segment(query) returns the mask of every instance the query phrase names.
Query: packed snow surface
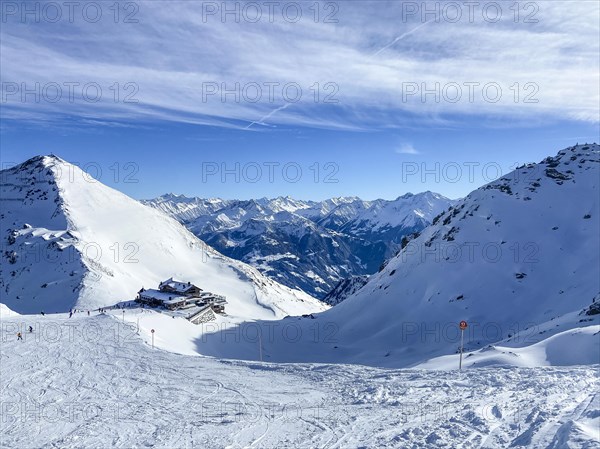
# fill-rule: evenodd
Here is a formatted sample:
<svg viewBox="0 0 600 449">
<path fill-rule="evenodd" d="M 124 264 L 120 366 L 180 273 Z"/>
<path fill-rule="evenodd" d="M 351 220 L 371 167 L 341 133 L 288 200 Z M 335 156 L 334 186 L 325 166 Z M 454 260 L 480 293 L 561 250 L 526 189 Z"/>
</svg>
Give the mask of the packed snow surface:
<svg viewBox="0 0 600 449">
<path fill-rule="evenodd" d="M 159 448 L 415 448 L 475 448 L 588 449 L 600 447 L 600 419 L 599 366 L 524 368 L 479 368 L 462 371 L 388 370 L 349 365 L 297 364 L 292 365 L 220 360 L 174 354 L 151 346 L 150 334 L 121 321 L 120 311 L 103 315 L 79 313 L 72 315 L 2 316 L 1 375 L 2 416 L 0 422 L 0 448 L 154 447 Z M 32 324 L 34 333 L 24 333 L 24 341 L 17 341 L 15 334 Z"/>
</svg>

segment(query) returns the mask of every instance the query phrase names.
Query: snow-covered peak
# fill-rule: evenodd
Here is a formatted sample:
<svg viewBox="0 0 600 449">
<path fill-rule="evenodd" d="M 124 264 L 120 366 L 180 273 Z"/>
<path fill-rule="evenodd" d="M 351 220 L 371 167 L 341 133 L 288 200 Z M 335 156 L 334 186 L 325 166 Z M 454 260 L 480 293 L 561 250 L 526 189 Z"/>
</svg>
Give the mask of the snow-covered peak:
<svg viewBox="0 0 600 449">
<path fill-rule="evenodd" d="M 186 225 L 192 232 L 226 254 L 252 264 L 290 287 L 303 289 L 315 297 L 323 297 L 342 279 L 374 273 L 385 259 L 396 253 L 403 236 L 419 230 L 429 224 L 435 215 L 453 203 L 440 195 L 427 192 L 418 195 L 409 194 L 392 201 L 380 200 L 364 201 L 356 197 L 341 197 L 320 201 L 307 201 L 294 199 L 288 196 L 271 199 L 231 200 L 218 201 L 195 198 L 181 201 L 177 198 L 166 199 L 162 197 L 144 203 L 167 213 Z"/>
<path fill-rule="evenodd" d="M 41 155 L 35 156 L 20 164 L 15 167 L 17 170 L 26 169 L 31 166 L 40 163 L 46 167 L 50 167 L 59 164 L 66 164 L 71 165 L 63 159 L 53 154 L 49 154 L 47 155 Z"/>
<path fill-rule="evenodd" d="M 156 209 L 150 208 L 97 181 L 77 167 L 56 157 L 46 156 L 33 158 L 11 169 L 2 171 L 2 192 L 3 208 L 0 218 L 0 233 L 5 250 L 1 259 L 2 302 L 18 312 L 63 311 L 73 307 L 95 308 L 134 298 L 140 287 L 152 288 L 162 280 L 173 277 L 194 283 L 202 288 L 227 297 L 230 315 L 238 320 L 265 317 L 274 318 L 324 309 L 320 302 L 299 291 L 294 291 L 263 276 L 256 269 L 221 255 L 192 234 L 176 221 Z"/>
<path fill-rule="evenodd" d="M 526 165 L 501 178 L 478 189 L 434 218 L 434 222 L 415 239 L 405 243 L 405 248 L 362 288 L 327 315 L 357 335 L 368 335 L 375 328 L 380 329 L 369 345 L 369 351 L 404 333 L 406 340 L 391 351 L 397 357 L 413 360 L 428 355 L 452 352 L 457 343 L 455 339 L 444 339 L 434 330 L 428 338 L 421 339 L 421 327 L 453 330 L 461 319 L 474 324 L 467 342 L 467 349 L 476 349 L 529 327 L 536 336 L 535 327 L 588 305 L 600 290 L 600 257 L 598 251 L 600 244 L 600 148 L 595 143 L 567 148 L 537 164 Z M 415 323 L 417 330 L 414 335 L 407 335 L 406 323 Z M 494 326 L 496 338 L 489 329 Z M 389 320 L 392 315 L 400 320 Z"/>
<path fill-rule="evenodd" d="M 448 368 L 457 366 L 461 335 L 458 324 L 463 319 L 469 324 L 464 334 L 465 357 L 463 366 L 494 364 L 528 366 L 587 363 L 598 363 L 597 340 L 600 317 L 597 301 L 600 293 L 600 147 L 591 143 L 568 148 L 537 164 L 530 164 L 476 190 L 436 216 L 433 223 L 414 238 L 403 240 L 403 249 L 352 295 L 328 311 L 299 323 L 307 333 L 318 324 L 334 327 L 335 337 L 316 347 L 308 338 L 290 344 L 281 341 L 271 347 L 269 353 L 272 361 L 299 362 L 341 362 L 393 367 L 419 366 Z M 212 355 L 244 357 L 240 350 L 219 344 L 215 335 Z M 569 345 L 578 345 L 569 352 Z"/>
<path fill-rule="evenodd" d="M 189 198 L 187 197 L 183 194 L 168 193 L 166 194 L 159 196 L 161 197 L 156 198 L 156 200 L 163 201 L 174 201 L 172 200 L 185 202 L 188 201 L 193 201 L 193 198 Z"/>
<path fill-rule="evenodd" d="M 417 194 L 408 193 L 392 201 L 382 200 L 376 200 L 367 202 L 357 201 L 339 206 L 324 218 L 322 222 L 329 222 L 333 223 L 344 221 L 343 225 L 339 226 L 339 230 L 363 237 L 375 232 L 380 232 L 395 228 L 421 228 L 429 223 L 438 214 L 454 202 L 440 195 L 429 192 L 424 192 Z"/>
</svg>

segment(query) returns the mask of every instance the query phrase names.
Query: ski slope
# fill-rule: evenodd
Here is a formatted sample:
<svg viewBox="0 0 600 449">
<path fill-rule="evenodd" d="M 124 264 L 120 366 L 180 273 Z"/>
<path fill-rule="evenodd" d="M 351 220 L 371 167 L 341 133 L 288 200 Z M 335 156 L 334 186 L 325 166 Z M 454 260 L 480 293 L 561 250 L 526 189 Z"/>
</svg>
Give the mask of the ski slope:
<svg viewBox="0 0 600 449">
<path fill-rule="evenodd" d="M 322 311 L 328 307 L 303 292 L 290 289 L 264 276 L 254 268 L 222 255 L 197 238 L 172 218 L 104 185 L 77 167 L 55 156 L 38 156 L 11 169 L 2 171 L 0 233 L 4 250 L 0 257 L 0 289 L 3 303 L 20 313 L 65 312 L 72 308 L 95 309 L 134 299 L 141 288 L 156 288 L 159 282 L 172 277 L 194 283 L 204 290 L 227 296 L 229 314 L 241 321 L 248 319 L 276 319 L 291 315 Z"/>
<path fill-rule="evenodd" d="M 491 345 L 485 348 L 465 354 L 463 364 L 464 368 L 498 365 L 531 367 L 548 366 L 591 365 L 600 363 L 600 324 L 581 328 L 574 328 L 555 334 L 548 338 L 528 346 L 520 347 L 514 347 L 499 345 Z M 432 359 L 416 366 L 419 368 L 434 369 L 456 369 L 457 355 L 449 355 Z"/>
<path fill-rule="evenodd" d="M 457 324 L 461 319 L 471 323 L 465 334 L 465 345 L 468 351 L 475 351 L 528 330 L 531 336 L 549 337 L 558 330 L 554 325 L 568 314 L 576 315 L 591 304 L 600 292 L 600 145 L 590 144 L 566 148 L 538 163 L 526 165 L 475 191 L 433 220 L 433 224 L 412 241 L 359 291 L 319 318 L 338 323 L 345 350 L 338 361 L 368 360 L 375 365 L 378 352 L 381 364 L 386 364 L 385 354 L 407 367 L 423 360 L 454 353 L 460 345 Z M 579 322 L 579 317 L 569 320 L 572 328 L 587 326 L 590 322 Z M 535 341 L 521 339 L 521 345 L 528 346 Z"/>
<path fill-rule="evenodd" d="M 463 371 L 389 370 L 347 365 L 302 364 L 292 365 L 220 360 L 205 357 L 180 355 L 150 347 L 145 332 L 138 336 L 136 328 L 121 322 L 120 311 L 103 315 L 76 313 L 69 320 L 68 315 L 24 316 L 0 314 L 2 328 L 0 392 L 2 399 L 0 426 L 0 448 L 154 447 L 159 448 L 348 448 L 367 447 L 413 449 L 460 448 L 504 449 L 510 447 L 538 449 L 588 449 L 600 447 L 600 421 L 599 366 L 524 368 L 480 368 Z M 16 331 L 32 324 L 35 332 L 16 342 Z"/>
<path fill-rule="evenodd" d="M 530 367 L 600 363 L 600 313 L 588 314 L 591 304 L 600 309 L 600 221 L 599 204 L 600 180 L 600 146 L 580 145 L 565 149 L 539 163 L 525 166 L 475 191 L 443 213 L 361 288 L 342 302 L 325 312 L 308 317 L 291 317 L 276 321 L 257 320 L 236 325 L 220 322 L 217 328 L 209 324 L 196 331 L 196 341 L 191 334 L 185 347 L 201 354 L 222 358 L 261 360 L 255 336 L 260 328 L 263 346 L 263 360 L 290 363 L 349 363 L 392 368 L 444 368 L 460 348 L 459 320 L 466 320 L 469 324 L 464 336 L 466 367 L 496 365 Z M 165 343 L 165 348 L 179 353 L 182 345 Z"/>
</svg>

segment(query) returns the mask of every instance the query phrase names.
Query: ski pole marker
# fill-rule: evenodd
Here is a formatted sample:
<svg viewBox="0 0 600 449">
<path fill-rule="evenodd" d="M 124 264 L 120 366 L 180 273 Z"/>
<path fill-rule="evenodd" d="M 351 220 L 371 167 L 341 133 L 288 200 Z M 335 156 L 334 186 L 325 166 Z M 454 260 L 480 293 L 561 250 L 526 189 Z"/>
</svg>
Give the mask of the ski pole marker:
<svg viewBox="0 0 600 449">
<path fill-rule="evenodd" d="M 468 326 L 466 321 L 462 320 L 459 324 L 459 327 L 461 331 L 461 336 L 460 353 L 459 366 L 459 370 L 463 369 L 462 368 L 462 362 L 464 347 L 464 331 L 467 327 Z"/>
</svg>

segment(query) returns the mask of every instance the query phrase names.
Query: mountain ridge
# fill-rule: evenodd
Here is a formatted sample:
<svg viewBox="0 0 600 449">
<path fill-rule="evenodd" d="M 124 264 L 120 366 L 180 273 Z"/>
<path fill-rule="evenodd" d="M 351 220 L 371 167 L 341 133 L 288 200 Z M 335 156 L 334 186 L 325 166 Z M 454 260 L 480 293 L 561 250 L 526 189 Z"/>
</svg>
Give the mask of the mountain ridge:
<svg viewBox="0 0 600 449">
<path fill-rule="evenodd" d="M 324 310 L 323 304 L 302 292 L 290 289 L 262 275 L 255 268 L 226 257 L 207 245 L 170 217 L 102 184 L 77 167 L 56 156 L 35 156 L 13 168 L 0 171 L 2 211 L 0 215 L 0 232 L 3 248 L 0 267 L 2 302 L 17 312 L 31 313 L 67 311 L 72 308 L 93 309 L 132 299 L 141 287 L 153 287 L 160 281 L 173 276 L 198 283 L 202 288 L 229 296 L 231 316 L 237 319 L 265 317 L 276 318 L 292 314 Z"/>
<path fill-rule="evenodd" d="M 240 200 L 206 199 L 169 194 L 141 202 L 170 215 L 212 246 L 228 256 L 245 262 L 260 269 L 263 273 L 292 288 L 298 288 L 318 298 L 324 298 L 341 280 L 375 273 L 386 259 L 394 255 L 400 247 L 402 238 L 420 230 L 430 223 L 434 216 L 454 202 L 438 194 L 428 191 L 418 194 L 407 193 L 393 200 L 379 200 L 365 201 L 357 197 L 338 197 L 320 201 L 307 201 L 286 197 Z"/>
<path fill-rule="evenodd" d="M 596 143 L 569 147 L 535 164 L 527 164 L 502 177 L 475 190 L 449 209 L 435 217 L 434 222 L 405 244 L 402 250 L 357 290 L 342 302 L 315 317 L 317 322 L 334 328 L 336 337 L 315 348 L 308 339 L 290 345 L 281 341 L 269 348 L 272 361 L 355 363 L 387 367 L 448 366 L 458 361 L 451 356 L 459 350 L 461 338 L 458 323 L 464 319 L 468 324 L 464 341 L 466 366 L 559 364 L 589 363 L 591 355 L 586 352 L 598 347 L 600 279 L 600 148 Z M 215 337 L 211 342 L 209 354 L 244 359 L 238 348 L 218 344 Z M 299 324 L 308 334 L 312 324 L 307 320 Z"/>
</svg>

